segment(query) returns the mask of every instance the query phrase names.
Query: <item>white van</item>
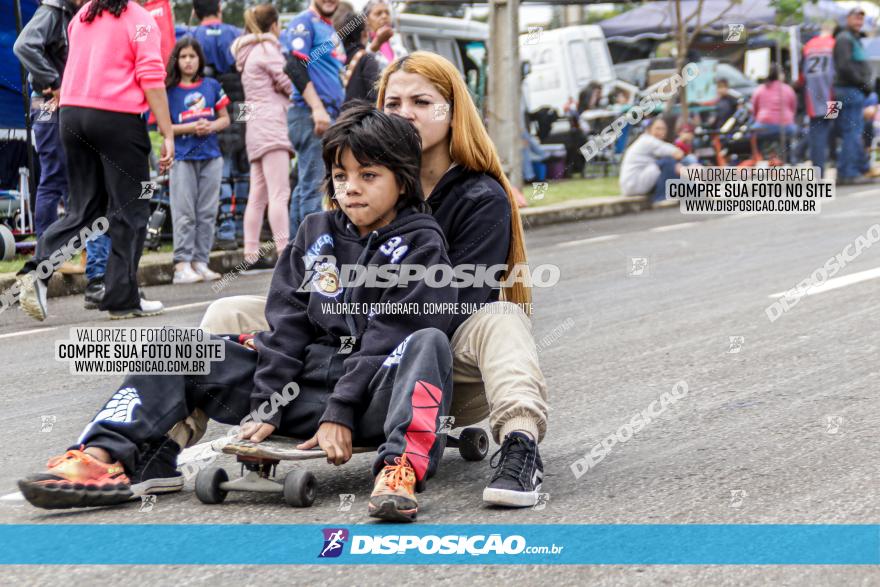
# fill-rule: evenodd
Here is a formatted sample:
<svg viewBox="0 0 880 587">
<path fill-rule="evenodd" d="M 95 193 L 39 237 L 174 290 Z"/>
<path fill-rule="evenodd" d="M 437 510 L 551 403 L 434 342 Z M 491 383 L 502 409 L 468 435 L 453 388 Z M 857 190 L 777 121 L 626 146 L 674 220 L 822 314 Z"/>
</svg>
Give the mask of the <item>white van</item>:
<svg viewBox="0 0 880 587">
<path fill-rule="evenodd" d="M 616 77 L 608 47 L 602 29 L 595 25 L 581 25 L 549 30 L 530 29 L 528 33 L 520 35 L 520 58 L 530 62 L 531 69 L 526 81 L 528 94 L 525 98 L 531 113 L 546 108 L 555 111 L 557 115 L 562 116 L 564 106 L 570 97 L 577 100 L 579 92 L 594 80 L 606 87 L 614 82 Z"/>
</svg>

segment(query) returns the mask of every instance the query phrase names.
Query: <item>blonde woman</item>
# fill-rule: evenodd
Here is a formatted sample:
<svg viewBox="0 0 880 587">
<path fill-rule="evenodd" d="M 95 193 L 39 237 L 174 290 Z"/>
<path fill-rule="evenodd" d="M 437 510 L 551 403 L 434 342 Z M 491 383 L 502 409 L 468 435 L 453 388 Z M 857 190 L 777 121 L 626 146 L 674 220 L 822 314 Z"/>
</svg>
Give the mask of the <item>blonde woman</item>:
<svg viewBox="0 0 880 587">
<path fill-rule="evenodd" d="M 378 105 L 389 113 L 401 116 L 414 123 L 422 139 L 421 184 L 431 211 L 445 235 L 452 265 L 506 265 L 505 276 L 526 261 L 522 226 L 509 183 L 502 170 L 498 156 L 456 67 L 443 58 L 427 52 L 416 52 L 389 65 L 378 85 Z M 513 507 L 526 507 L 536 504 L 544 471 L 537 445 L 546 434 L 547 392 L 530 327 L 530 289 L 519 282 L 500 291 L 489 286 L 459 289 L 459 303 L 483 307 L 475 313 L 456 315 L 448 332 L 452 342 L 454 394 L 451 412 L 456 427 L 477 423 L 488 416 L 493 439 L 502 446 L 491 461 L 495 471 L 482 497 L 488 503 Z M 219 299 L 208 308 L 201 327 L 213 333 L 245 333 L 267 329 L 264 296 L 237 296 Z M 194 443 L 203 430 L 203 418 L 194 415 L 170 433 L 181 445 Z"/>
</svg>

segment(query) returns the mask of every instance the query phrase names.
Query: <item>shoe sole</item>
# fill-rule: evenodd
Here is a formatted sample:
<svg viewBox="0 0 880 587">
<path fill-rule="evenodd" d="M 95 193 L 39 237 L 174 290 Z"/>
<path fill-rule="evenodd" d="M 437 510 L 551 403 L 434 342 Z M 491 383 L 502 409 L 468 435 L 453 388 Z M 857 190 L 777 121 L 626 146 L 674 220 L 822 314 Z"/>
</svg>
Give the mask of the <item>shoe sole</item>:
<svg viewBox="0 0 880 587">
<path fill-rule="evenodd" d="M 377 506 L 372 503 L 368 505 L 369 516 L 391 522 L 398 522 L 409 523 L 415 521 L 418 513 L 418 509 L 408 510 L 398 510 L 393 500 L 389 500 L 381 503 Z"/>
<path fill-rule="evenodd" d="M 538 494 L 540 486 L 535 491 L 529 492 L 519 491 L 486 487 L 483 493 L 483 501 L 490 504 L 511 507 L 534 507 L 538 502 Z"/>
<path fill-rule="evenodd" d="M 123 314 L 115 314 L 111 312 L 110 315 L 110 320 L 119 320 L 126 319 L 143 317 L 156 316 L 164 313 L 165 309 L 163 308 L 157 311 L 151 312 L 144 312 L 139 310 L 135 311 L 128 312 Z"/>
<path fill-rule="evenodd" d="M 44 321 L 47 316 L 47 309 L 40 304 L 36 285 L 32 283 L 31 285 L 21 287 L 19 300 L 22 310 L 30 317 L 39 321 Z"/>
<path fill-rule="evenodd" d="M 109 487 L 105 489 L 86 489 L 84 485 L 54 486 L 40 485 L 19 481 L 18 486 L 26 500 L 34 506 L 44 509 L 62 509 L 116 505 L 128 502 L 133 495 L 128 486 Z"/>
<path fill-rule="evenodd" d="M 150 479 L 141 483 L 131 485 L 131 492 L 136 497 L 141 495 L 156 494 L 162 494 L 178 492 L 182 491 L 184 484 L 184 480 L 183 476 L 168 478 L 158 478 Z"/>
</svg>

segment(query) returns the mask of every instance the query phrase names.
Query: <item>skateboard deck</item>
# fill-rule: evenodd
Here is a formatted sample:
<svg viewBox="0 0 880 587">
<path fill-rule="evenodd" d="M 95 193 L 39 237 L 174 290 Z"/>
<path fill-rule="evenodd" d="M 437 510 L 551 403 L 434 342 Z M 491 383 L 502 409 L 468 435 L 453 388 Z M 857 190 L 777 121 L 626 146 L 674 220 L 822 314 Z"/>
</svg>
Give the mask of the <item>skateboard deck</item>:
<svg viewBox="0 0 880 587">
<path fill-rule="evenodd" d="M 246 457 L 253 459 L 266 459 L 292 461 L 305 460 L 319 458 L 326 458 L 326 452 L 320 448 L 306 449 L 297 449 L 296 446 L 305 441 L 296 439 L 279 437 L 268 439 L 256 444 L 248 440 L 234 439 L 221 448 L 223 453 Z M 353 447 L 352 452 L 355 454 L 375 451 L 377 447 Z"/>
</svg>

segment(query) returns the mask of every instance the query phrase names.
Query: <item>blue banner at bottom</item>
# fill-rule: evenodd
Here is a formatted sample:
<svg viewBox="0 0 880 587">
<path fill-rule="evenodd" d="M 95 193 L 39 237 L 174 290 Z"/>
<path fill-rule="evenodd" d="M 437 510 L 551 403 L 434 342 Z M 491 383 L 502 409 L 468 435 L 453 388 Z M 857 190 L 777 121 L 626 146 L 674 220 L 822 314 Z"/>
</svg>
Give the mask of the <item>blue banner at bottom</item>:
<svg viewBox="0 0 880 587">
<path fill-rule="evenodd" d="M 0 525 L 0 564 L 385 564 L 636 564 L 817 565 L 821 564 L 880 565 L 880 525 L 375 525 L 328 526 L 316 525 L 143 525 Z"/>
</svg>

